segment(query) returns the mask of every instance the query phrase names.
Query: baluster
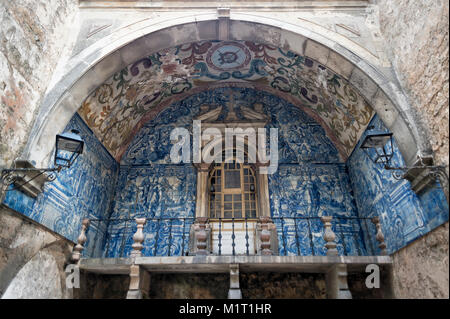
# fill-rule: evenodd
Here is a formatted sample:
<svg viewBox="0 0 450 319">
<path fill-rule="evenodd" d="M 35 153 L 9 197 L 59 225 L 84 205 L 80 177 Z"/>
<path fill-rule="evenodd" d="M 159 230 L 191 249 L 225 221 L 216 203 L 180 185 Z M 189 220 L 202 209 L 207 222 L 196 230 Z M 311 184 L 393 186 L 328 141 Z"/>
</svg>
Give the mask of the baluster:
<svg viewBox="0 0 450 319">
<path fill-rule="evenodd" d="M 206 223 L 208 219 L 205 217 L 198 217 L 197 220 L 195 227 L 195 232 L 196 242 L 197 248 L 196 255 L 207 255 L 207 244 Z"/>
<path fill-rule="evenodd" d="M 272 255 L 271 244 L 271 232 L 269 228 L 270 226 L 271 221 L 270 217 L 260 217 L 259 221 L 260 223 L 260 229 L 261 229 L 260 233 L 261 251 L 261 255 Z"/>
<path fill-rule="evenodd" d="M 235 231 L 234 218 L 232 218 L 232 255 L 235 256 Z"/>
<path fill-rule="evenodd" d="M 223 219 L 219 218 L 219 232 L 218 237 L 219 241 L 218 246 L 218 252 L 219 256 L 221 256 L 221 252 L 222 242 L 221 244 L 222 236 L 221 232 L 222 226 L 222 220 Z"/>
<path fill-rule="evenodd" d="M 245 239 L 246 237 L 246 253 L 248 257 L 249 254 L 249 241 L 248 230 L 248 226 L 247 217 L 245 217 L 246 234 Z"/>
<path fill-rule="evenodd" d="M 77 243 L 74 248 L 72 254 L 72 261 L 76 263 L 80 260 L 81 256 L 81 253 L 84 248 L 84 246 L 83 246 L 87 240 L 86 233 L 86 231 L 90 223 L 89 219 L 86 218 L 82 220 L 82 225 L 79 237 L 77 239 Z"/>
<path fill-rule="evenodd" d="M 375 225 L 377 232 L 376 236 L 376 240 L 380 243 L 379 246 L 379 247 L 381 251 L 381 255 L 387 255 L 386 245 L 384 241 L 385 240 L 384 237 L 381 227 L 381 225 L 379 217 L 375 217 L 371 219 L 372 223 Z"/>
<path fill-rule="evenodd" d="M 327 248 L 327 252 L 326 255 L 329 256 L 337 256 L 338 254 L 336 247 L 337 246 L 334 240 L 335 240 L 336 236 L 331 227 L 332 226 L 331 222 L 333 217 L 329 216 L 322 216 L 321 219 L 324 225 L 324 233 L 323 237 L 326 242 L 325 247 Z"/>
<path fill-rule="evenodd" d="M 135 242 L 131 245 L 133 249 L 130 255 L 131 258 L 141 257 L 142 253 L 144 237 L 143 229 L 144 225 L 146 222 L 146 218 L 136 218 L 135 220 L 137 224 L 137 228 L 136 232 L 133 236 L 133 241 Z"/>
</svg>

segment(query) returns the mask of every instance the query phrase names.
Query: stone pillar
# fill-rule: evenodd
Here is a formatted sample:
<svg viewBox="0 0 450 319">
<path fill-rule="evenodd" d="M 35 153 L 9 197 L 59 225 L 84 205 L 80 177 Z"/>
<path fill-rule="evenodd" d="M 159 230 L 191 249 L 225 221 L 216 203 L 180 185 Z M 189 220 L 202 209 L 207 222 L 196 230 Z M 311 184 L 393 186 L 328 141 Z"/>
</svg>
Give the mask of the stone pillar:
<svg viewBox="0 0 450 319">
<path fill-rule="evenodd" d="M 265 163 L 257 162 L 255 165 L 256 183 L 257 183 L 256 187 L 257 189 L 259 216 L 264 217 L 270 217 L 269 195 L 268 186 L 268 174 L 263 174 L 260 172 L 269 166 L 269 163 Z"/>
<path fill-rule="evenodd" d="M 136 218 L 137 228 L 136 232 L 133 236 L 134 243 L 132 245 L 133 250 L 130 254 L 130 257 L 133 258 L 140 257 L 142 254 L 143 244 L 142 244 L 144 240 L 143 228 L 145 223 L 146 223 L 146 218 Z"/>
<path fill-rule="evenodd" d="M 228 294 L 228 299 L 242 299 L 242 294 L 240 289 L 239 276 L 239 264 L 230 264 L 230 288 Z"/>
<path fill-rule="evenodd" d="M 381 255 L 387 255 L 386 245 L 384 241 L 384 236 L 382 232 L 381 225 L 379 217 L 375 217 L 371 219 L 372 223 L 375 225 L 377 231 L 376 238 L 376 239 L 379 243 L 379 247 L 381 251 Z"/>
<path fill-rule="evenodd" d="M 336 248 L 337 245 L 334 241 L 336 237 L 334 232 L 332 230 L 331 226 L 332 226 L 331 222 L 332 218 L 331 216 L 324 216 L 320 218 L 324 225 L 324 233 L 323 237 L 326 242 L 325 246 L 327 249 L 327 256 L 337 256 L 338 252 Z"/>
<path fill-rule="evenodd" d="M 202 163 L 194 165 L 197 169 L 197 186 L 196 217 L 208 217 L 208 195 L 209 193 L 207 189 L 208 179 L 209 170 L 210 164 L 206 163 Z"/>
<path fill-rule="evenodd" d="M 86 233 L 87 228 L 88 228 L 90 223 L 89 219 L 85 218 L 82 222 L 82 226 L 79 237 L 78 237 L 76 246 L 74 247 L 71 258 L 74 263 L 78 263 L 81 257 L 81 253 L 84 249 L 84 245 L 87 240 Z"/>
<path fill-rule="evenodd" d="M 326 274 L 327 298 L 332 299 L 352 299 L 351 293 L 348 287 L 347 278 L 347 264 L 335 264 L 330 268 Z"/>
<path fill-rule="evenodd" d="M 258 163 L 255 172 L 257 177 L 256 179 L 258 184 L 255 186 L 257 186 L 258 200 L 259 209 L 259 213 L 261 217 L 270 217 L 269 197 L 268 184 L 268 175 L 266 174 L 260 174 L 260 167 L 263 166 L 269 166 L 267 165 L 269 164 L 265 165 Z"/>
<path fill-rule="evenodd" d="M 138 265 L 134 264 L 130 266 L 130 281 L 129 288 L 126 299 L 148 299 L 150 287 L 150 274 L 144 269 Z"/>
</svg>

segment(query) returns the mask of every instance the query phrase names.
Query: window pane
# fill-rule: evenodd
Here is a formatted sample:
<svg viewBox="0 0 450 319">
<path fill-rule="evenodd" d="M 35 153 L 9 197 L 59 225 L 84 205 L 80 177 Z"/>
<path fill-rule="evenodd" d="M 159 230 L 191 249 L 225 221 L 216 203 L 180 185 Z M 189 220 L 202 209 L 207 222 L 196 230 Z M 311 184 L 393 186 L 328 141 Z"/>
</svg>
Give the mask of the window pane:
<svg viewBox="0 0 450 319">
<path fill-rule="evenodd" d="M 232 212 L 231 211 L 229 212 L 224 212 L 224 218 L 232 218 Z"/>
<path fill-rule="evenodd" d="M 233 201 L 232 200 L 232 195 L 228 194 L 229 195 L 224 195 L 224 201 L 229 202 Z"/>
<path fill-rule="evenodd" d="M 236 201 L 241 201 L 241 194 L 235 194 L 233 198 L 235 202 Z"/>
<path fill-rule="evenodd" d="M 225 171 L 225 188 L 240 188 L 240 171 Z"/>
</svg>

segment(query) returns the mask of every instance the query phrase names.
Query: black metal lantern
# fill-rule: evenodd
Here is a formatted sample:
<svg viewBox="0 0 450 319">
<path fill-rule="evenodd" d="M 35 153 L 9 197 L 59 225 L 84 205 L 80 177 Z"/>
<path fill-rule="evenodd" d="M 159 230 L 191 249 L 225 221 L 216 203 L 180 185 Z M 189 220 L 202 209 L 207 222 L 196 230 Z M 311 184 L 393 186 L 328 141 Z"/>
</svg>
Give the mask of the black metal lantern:
<svg viewBox="0 0 450 319">
<path fill-rule="evenodd" d="M 83 151 L 84 146 L 84 142 L 78 134 L 79 132 L 75 130 L 70 131 L 56 136 L 54 163 L 54 167 L 50 168 L 35 168 L 32 162 L 25 160 L 17 160 L 14 164 L 14 168 L 8 169 L 3 169 L 1 172 L 0 184 L 7 187 L 12 184 L 16 186 L 4 191 L 20 190 L 32 197 L 37 197 L 37 195 L 43 191 L 44 182 L 50 182 L 56 179 L 57 174 L 64 168 L 69 168 Z"/>
<path fill-rule="evenodd" d="M 79 155 L 82 154 L 84 146 L 84 142 L 79 135 L 79 131 L 75 130 L 71 130 L 71 132 L 66 132 L 60 135 L 56 135 L 56 147 L 54 161 L 55 167 L 60 167 L 58 166 L 69 168 L 74 162 Z"/>
<path fill-rule="evenodd" d="M 393 147 L 393 133 L 389 132 L 385 132 L 378 130 L 372 128 L 366 135 L 360 147 L 360 148 L 364 150 L 368 156 L 374 164 L 380 163 L 386 166 L 388 165 L 394 154 Z M 372 149 L 376 152 L 369 152 L 369 149 Z"/>
<path fill-rule="evenodd" d="M 380 131 L 373 128 L 373 125 L 369 130 L 360 146 L 375 165 L 376 164 L 380 163 L 384 165 L 384 169 L 391 171 L 393 177 L 398 180 L 406 179 L 412 182 L 412 189 L 418 192 L 431 182 L 437 179 L 441 182 L 443 190 L 448 194 L 448 177 L 445 171 L 445 166 L 430 165 L 432 161 L 425 162 L 424 158 L 419 158 L 418 163 L 419 165 L 412 166 L 394 167 L 389 164 L 394 155 L 393 140 L 393 133 Z M 424 182 L 419 183 L 414 180 L 418 176 L 420 176 Z"/>
</svg>

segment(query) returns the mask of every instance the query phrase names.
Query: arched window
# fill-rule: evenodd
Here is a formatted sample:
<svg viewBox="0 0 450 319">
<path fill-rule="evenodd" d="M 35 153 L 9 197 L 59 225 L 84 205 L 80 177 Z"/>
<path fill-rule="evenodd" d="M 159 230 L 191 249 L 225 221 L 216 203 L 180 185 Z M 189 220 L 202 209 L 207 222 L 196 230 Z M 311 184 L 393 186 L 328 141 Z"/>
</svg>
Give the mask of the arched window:
<svg viewBox="0 0 450 319">
<path fill-rule="evenodd" d="M 256 178 L 254 170 L 249 164 L 244 164 L 248 162 L 245 156 L 244 163 L 238 163 L 234 154 L 233 159 L 222 163 L 216 163 L 213 167 L 209 174 L 208 188 L 209 190 L 209 215 L 211 219 L 220 218 L 229 219 L 234 218 L 238 219 L 247 217 L 251 219 L 258 217 L 258 211 L 256 185 Z"/>
</svg>

